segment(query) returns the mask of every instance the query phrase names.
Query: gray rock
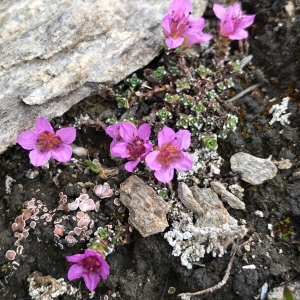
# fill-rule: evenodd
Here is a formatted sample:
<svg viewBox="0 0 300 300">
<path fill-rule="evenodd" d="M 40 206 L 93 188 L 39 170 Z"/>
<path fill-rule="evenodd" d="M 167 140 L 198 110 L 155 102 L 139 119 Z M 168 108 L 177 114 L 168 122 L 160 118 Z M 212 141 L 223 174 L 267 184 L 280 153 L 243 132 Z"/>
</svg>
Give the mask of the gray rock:
<svg viewBox="0 0 300 300">
<path fill-rule="evenodd" d="M 277 172 L 277 168 L 276 168 L 275 164 L 268 159 L 264 159 L 256 157 L 246 153 L 240 152 L 233 155 L 230 159 L 231 167 L 232 171 L 239 173 L 241 175 L 241 179 L 245 181 L 254 185 L 258 185 L 262 183 L 267 180 L 271 179 L 276 176 Z"/>
<path fill-rule="evenodd" d="M 197 201 L 195 200 L 191 191 L 188 187 L 184 182 L 179 182 L 178 191 L 178 197 L 185 206 L 185 207 L 189 209 L 193 212 L 200 216 L 202 215 L 204 211 L 203 210 Z"/>
<path fill-rule="evenodd" d="M 1 26 L 0 39 L 0 122 L 1 128 L 6 128 L 0 132 L 0 154 L 15 142 L 17 134 L 33 127 L 36 117 L 43 116 L 49 119 L 63 114 L 72 106 L 87 97 L 98 93 L 102 85 L 111 85 L 116 84 L 135 71 L 148 64 L 162 49 L 162 37 L 161 19 L 167 11 L 168 1 L 145 0 L 125 1 L 120 0 L 100 1 L 92 0 L 88 1 L 76 0 L 26 0 L 22 1 L 12 0 L 5 0 L 0 2 L 0 22 Z M 206 5 L 206 0 L 197 0 L 197 8 L 193 11 L 198 15 L 204 11 Z"/>
<path fill-rule="evenodd" d="M 143 237 L 146 237 L 163 231 L 168 225 L 166 215 L 169 211 L 170 207 L 168 205 L 156 192 L 137 176 L 133 175 L 128 178 L 120 187 L 120 200 L 129 210 L 129 217 L 128 221 L 134 228 L 138 230 Z"/>
<path fill-rule="evenodd" d="M 194 198 L 200 205 L 204 211 L 204 214 L 196 219 L 196 225 L 202 228 L 206 227 L 210 227 L 222 228 L 226 224 L 226 228 L 231 227 L 238 228 L 237 220 L 231 217 L 216 193 L 212 189 L 208 188 L 201 188 L 194 186 L 190 188 Z"/>
<path fill-rule="evenodd" d="M 221 198 L 223 202 L 227 202 L 232 208 L 239 209 L 245 209 L 245 204 L 238 198 L 234 195 L 228 191 L 226 189 L 220 182 L 213 181 L 212 183 L 211 181 L 211 186 L 214 192 L 218 194 Z"/>
</svg>

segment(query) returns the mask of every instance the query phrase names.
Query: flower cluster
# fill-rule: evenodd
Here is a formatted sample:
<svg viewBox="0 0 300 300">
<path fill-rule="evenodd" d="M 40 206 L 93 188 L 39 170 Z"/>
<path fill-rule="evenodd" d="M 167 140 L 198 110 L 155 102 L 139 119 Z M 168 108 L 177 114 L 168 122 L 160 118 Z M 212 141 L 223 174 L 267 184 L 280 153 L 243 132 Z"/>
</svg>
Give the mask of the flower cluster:
<svg viewBox="0 0 300 300">
<path fill-rule="evenodd" d="M 197 18 L 195 19 L 191 17 L 192 8 L 190 0 L 174 0 L 170 5 L 168 9 L 168 14 L 162 19 L 163 32 L 166 38 L 165 42 L 168 47 L 172 49 L 179 47 L 179 46 L 186 47 L 196 43 L 202 43 L 211 39 L 212 37 L 211 35 L 202 33 L 203 28 L 205 23 L 203 18 Z"/>
<path fill-rule="evenodd" d="M 60 162 L 67 162 L 71 159 L 72 153 L 72 149 L 70 145 L 76 138 L 76 129 L 73 127 L 62 128 L 55 132 L 50 123 L 43 117 L 37 118 L 36 124 L 34 130 L 29 130 L 24 132 L 17 137 L 17 141 L 23 148 L 27 150 L 31 150 L 29 154 L 31 164 L 35 166 L 40 166 L 44 165 L 49 161 L 51 157 L 55 159 Z"/>
<path fill-rule="evenodd" d="M 243 15 L 241 7 L 239 3 L 235 3 L 226 9 L 222 5 L 218 4 L 214 4 L 213 9 L 216 16 L 220 19 L 219 30 L 220 35 L 227 38 L 231 40 L 240 40 L 248 37 L 248 32 L 244 29 L 250 26 L 254 21 L 255 15 Z"/>
<path fill-rule="evenodd" d="M 110 272 L 110 268 L 108 264 L 100 254 L 94 250 L 86 249 L 84 254 L 76 254 L 71 256 L 67 256 L 66 258 L 68 262 L 72 262 L 74 263 L 70 268 L 68 272 L 68 277 L 69 281 L 83 277 L 86 287 L 91 291 L 95 290 L 98 284 L 101 279 L 106 280 Z"/>
<path fill-rule="evenodd" d="M 173 49 L 180 47 L 187 47 L 197 43 L 201 44 L 202 43 L 209 40 L 213 37 L 209 34 L 202 33 L 205 23 L 203 18 L 191 18 L 192 6 L 190 0 L 173 0 L 170 4 L 167 15 L 162 20 L 163 33 L 165 37 L 165 42 L 168 48 Z M 239 3 L 235 3 L 226 9 L 221 4 L 214 4 L 213 9 L 216 16 L 220 19 L 219 30 L 220 35 L 231 40 L 240 40 L 248 37 L 248 33 L 244 29 L 253 23 L 255 15 L 243 15 L 241 7 Z"/>
<path fill-rule="evenodd" d="M 155 171 L 154 175 L 160 182 L 167 183 L 171 181 L 174 175 L 174 169 L 182 171 L 186 171 L 192 168 L 193 162 L 191 155 L 189 153 L 182 151 L 189 148 L 191 140 L 191 133 L 187 130 L 181 130 L 176 133 L 170 128 L 166 126 L 158 133 L 158 145 L 152 153 L 153 144 L 149 140 L 151 132 L 150 125 L 146 124 L 141 125 L 138 129 L 131 123 L 127 122 L 124 122 L 108 126 L 105 132 L 113 138 L 110 147 L 111 154 L 115 157 L 127 158 L 129 160 L 125 165 L 125 169 L 130 172 L 133 172 L 138 163 L 142 160 L 144 160 L 149 168 Z"/>
</svg>

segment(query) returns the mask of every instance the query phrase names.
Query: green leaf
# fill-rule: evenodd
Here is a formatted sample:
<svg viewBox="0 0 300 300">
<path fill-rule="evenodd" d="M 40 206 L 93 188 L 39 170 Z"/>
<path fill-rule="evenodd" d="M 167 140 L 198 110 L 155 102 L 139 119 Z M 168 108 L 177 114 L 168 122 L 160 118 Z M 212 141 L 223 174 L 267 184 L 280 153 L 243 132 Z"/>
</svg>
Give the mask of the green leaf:
<svg viewBox="0 0 300 300">
<path fill-rule="evenodd" d="M 284 286 L 283 297 L 284 295 L 284 300 L 295 300 L 291 290 L 286 286 L 285 288 Z"/>
<path fill-rule="evenodd" d="M 92 171 L 98 174 L 100 173 L 100 171 L 98 167 L 93 163 L 89 160 L 87 160 L 85 161 L 88 166 L 90 169 Z"/>
</svg>

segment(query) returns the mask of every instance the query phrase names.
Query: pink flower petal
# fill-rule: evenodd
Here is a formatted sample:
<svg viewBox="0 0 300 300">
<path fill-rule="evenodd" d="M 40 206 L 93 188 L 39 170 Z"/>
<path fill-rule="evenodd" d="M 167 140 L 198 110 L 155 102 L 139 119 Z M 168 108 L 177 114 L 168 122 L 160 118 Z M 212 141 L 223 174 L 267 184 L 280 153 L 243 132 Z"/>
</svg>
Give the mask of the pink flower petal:
<svg viewBox="0 0 300 300">
<path fill-rule="evenodd" d="M 35 128 L 34 131 L 37 134 L 39 134 L 45 131 L 54 132 L 53 128 L 48 120 L 47 120 L 43 117 L 39 117 L 36 122 Z"/>
<path fill-rule="evenodd" d="M 187 16 L 191 11 L 192 13 L 192 6 L 190 0 L 173 0 L 170 4 L 168 10 L 168 12 L 171 16 L 173 11 L 180 14 L 184 14 L 184 12 Z"/>
<path fill-rule="evenodd" d="M 80 261 L 84 258 L 85 258 L 85 255 L 83 254 L 77 254 L 70 256 L 66 256 L 66 258 L 68 262 L 72 262 L 76 263 Z"/>
<path fill-rule="evenodd" d="M 110 272 L 110 267 L 107 262 L 103 259 L 101 259 L 101 267 L 100 271 L 102 279 L 106 280 L 107 279 Z"/>
<path fill-rule="evenodd" d="M 174 141 L 175 136 L 175 132 L 170 128 L 166 126 L 158 133 L 158 145 L 160 148 L 163 144 Z"/>
<path fill-rule="evenodd" d="M 242 30 L 235 31 L 233 34 L 229 34 L 228 37 L 232 40 L 239 40 L 244 39 L 248 37 L 248 32 L 242 29 Z"/>
<path fill-rule="evenodd" d="M 108 126 L 105 131 L 106 133 L 107 134 L 113 138 L 113 139 L 117 139 L 119 136 L 119 130 L 120 124 L 114 124 L 109 126 Z"/>
<path fill-rule="evenodd" d="M 124 166 L 127 171 L 129 172 L 133 172 L 135 168 L 138 164 L 140 162 L 140 158 L 136 159 L 138 160 L 130 161 L 129 161 L 124 165 L 126 166 Z"/>
<path fill-rule="evenodd" d="M 161 164 L 157 161 L 157 157 L 160 152 L 155 150 L 150 153 L 145 157 L 145 161 L 147 165 L 151 170 L 155 170 L 156 171 L 161 169 Z"/>
<path fill-rule="evenodd" d="M 72 280 L 77 279 L 84 276 L 84 269 L 83 267 L 78 265 L 79 264 L 75 264 L 71 266 L 68 271 L 68 280 Z"/>
<path fill-rule="evenodd" d="M 174 142 L 173 140 L 172 145 L 176 145 L 177 146 L 179 150 L 186 149 L 187 149 L 190 147 L 191 139 L 191 134 L 189 130 L 179 130 L 175 135 L 175 137 Z"/>
<path fill-rule="evenodd" d="M 170 15 L 166 15 L 162 20 L 162 26 L 164 31 L 164 35 L 169 36 L 171 33 L 170 25 L 172 21 L 172 17 Z"/>
<path fill-rule="evenodd" d="M 76 129 L 73 127 L 66 127 L 61 129 L 56 132 L 56 135 L 61 138 L 62 142 L 65 144 L 70 144 L 75 140 L 76 136 Z"/>
<path fill-rule="evenodd" d="M 138 136 L 145 141 L 148 141 L 151 133 L 151 126 L 149 124 L 145 123 L 146 124 L 143 124 L 139 127 L 138 132 Z"/>
<path fill-rule="evenodd" d="M 138 134 L 137 128 L 132 123 L 128 122 L 122 122 L 120 126 L 119 133 L 120 131 L 120 136 L 123 138 L 125 142 L 132 142 L 133 140 Z"/>
<path fill-rule="evenodd" d="M 215 14 L 217 17 L 217 18 L 221 19 L 221 20 L 225 18 L 226 14 L 226 10 L 225 9 L 222 5 L 218 4 L 214 4 L 213 6 L 213 10 Z"/>
<path fill-rule="evenodd" d="M 221 21 L 220 26 L 220 34 L 226 37 L 229 36 L 230 32 L 231 34 L 234 28 L 234 23 L 233 23 L 234 21 L 229 18 L 225 18 L 227 19 Z"/>
<path fill-rule="evenodd" d="M 51 156 L 55 159 L 60 162 L 66 162 L 70 161 L 70 160 L 72 156 L 72 149 L 70 145 L 62 144 L 59 147 L 59 148 L 51 150 Z"/>
<path fill-rule="evenodd" d="M 157 179 L 158 180 L 164 183 L 168 183 L 169 182 L 173 179 L 174 173 L 174 168 L 171 166 L 162 166 L 160 170 L 154 172 L 154 175 Z"/>
<path fill-rule="evenodd" d="M 42 166 L 44 165 L 50 160 L 51 156 L 51 151 L 42 152 L 40 149 L 35 149 L 31 151 L 30 150 L 29 156 L 31 164 L 35 166 Z"/>
<path fill-rule="evenodd" d="M 181 153 L 181 158 L 176 160 L 171 163 L 171 166 L 176 169 L 181 171 L 185 171 L 190 170 L 193 166 L 193 160 L 192 156 L 188 153 L 184 152 Z"/>
<path fill-rule="evenodd" d="M 149 142 L 145 143 L 143 145 L 145 149 L 145 153 L 144 153 L 143 157 L 150 152 L 153 148 L 153 144 Z"/>
<path fill-rule="evenodd" d="M 189 20 L 189 24 L 191 27 L 191 31 L 197 33 L 198 33 L 203 30 L 205 22 L 206 21 L 202 18 L 191 18 L 191 17 L 187 20 Z"/>
<path fill-rule="evenodd" d="M 119 157 L 126 158 L 131 156 L 127 151 L 127 143 L 123 142 L 117 142 L 111 149 L 111 155 L 115 157 Z"/>
<path fill-rule="evenodd" d="M 20 145 L 23 148 L 27 150 L 31 150 L 36 148 L 36 146 L 38 135 L 32 131 L 30 130 L 29 130 L 22 133 L 17 137 L 17 141 Z"/>
<path fill-rule="evenodd" d="M 99 274 L 95 272 L 90 272 L 92 273 L 86 274 L 84 276 L 84 281 L 87 288 L 91 291 L 95 290 L 97 286 L 99 281 L 100 281 L 100 274 Z"/>
<path fill-rule="evenodd" d="M 242 29 L 248 27 L 253 24 L 255 17 L 255 15 L 244 15 L 238 25 L 238 28 Z"/>
<path fill-rule="evenodd" d="M 184 40 L 184 38 L 182 37 L 175 38 L 169 37 L 168 36 L 165 40 L 165 42 L 168 47 L 168 48 L 173 49 L 177 48 L 177 47 L 181 46 Z"/>
</svg>

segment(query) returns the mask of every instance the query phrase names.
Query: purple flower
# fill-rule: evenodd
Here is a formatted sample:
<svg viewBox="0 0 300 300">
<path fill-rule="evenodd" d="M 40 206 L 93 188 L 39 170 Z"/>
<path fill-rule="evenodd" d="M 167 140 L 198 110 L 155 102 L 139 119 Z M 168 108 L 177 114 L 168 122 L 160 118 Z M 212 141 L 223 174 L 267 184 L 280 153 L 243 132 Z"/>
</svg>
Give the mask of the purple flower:
<svg viewBox="0 0 300 300">
<path fill-rule="evenodd" d="M 110 268 L 108 264 L 100 254 L 94 250 L 86 249 L 84 254 L 76 254 L 71 256 L 67 256 L 66 258 L 68 262 L 75 262 L 70 268 L 68 272 L 68 277 L 69 281 L 83 277 L 86 287 L 92 292 L 96 287 L 101 278 L 106 280 L 110 272 Z"/>
<path fill-rule="evenodd" d="M 151 131 L 150 125 L 146 124 L 141 125 L 138 130 L 132 123 L 126 122 L 121 123 L 112 125 L 107 127 L 106 133 L 113 137 L 113 140 L 111 144 L 110 149 L 112 156 L 126 158 L 129 160 L 125 165 L 125 169 L 129 172 L 133 172 L 134 169 L 138 164 L 150 151 L 153 147 L 152 143 L 148 142 Z"/>
<path fill-rule="evenodd" d="M 243 29 L 249 27 L 254 21 L 255 15 L 243 15 L 240 4 L 239 3 L 235 3 L 226 9 L 222 5 L 218 4 L 214 4 L 213 9 L 216 16 L 221 20 L 219 26 L 219 33 L 223 36 L 228 38 L 232 40 L 240 40 L 248 37 L 248 32 Z"/>
<path fill-rule="evenodd" d="M 158 147 L 154 151 L 150 153 L 146 156 L 145 161 L 149 168 L 155 171 L 154 175 L 160 182 L 167 183 L 171 181 L 174 175 L 174 169 L 182 171 L 186 171 L 192 168 L 193 164 L 193 160 L 190 154 L 183 151 L 185 149 L 189 148 L 191 140 L 191 133 L 187 130 L 180 130 L 176 133 L 169 127 L 165 126 L 158 134 Z"/>
<path fill-rule="evenodd" d="M 202 43 L 211 39 L 212 37 L 211 35 L 202 33 L 204 26 L 204 18 L 195 18 L 195 19 L 191 17 L 192 8 L 190 0 L 173 0 L 170 4 L 168 10 L 168 14 L 163 18 L 162 22 L 163 32 L 166 38 L 165 42 L 168 47 L 172 49 L 176 48 L 180 46 L 186 47 L 196 43 Z"/>
<path fill-rule="evenodd" d="M 43 116 L 37 119 L 34 130 L 29 130 L 24 132 L 17 137 L 17 141 L 23 148 L 27 150 L 31 150 L 29 154 L 31 164 L 35 166 L 41 166 L 47 163 L 52 156 L 55 159 L 60 162 L 66 162 L 70 160 L 72 155 L 72 149 L 69 144 L 75 140 L 76 136 L 76 129 L 72 127 L 63 128 L 55 132 L 50 123 Z"/>
</svg>

